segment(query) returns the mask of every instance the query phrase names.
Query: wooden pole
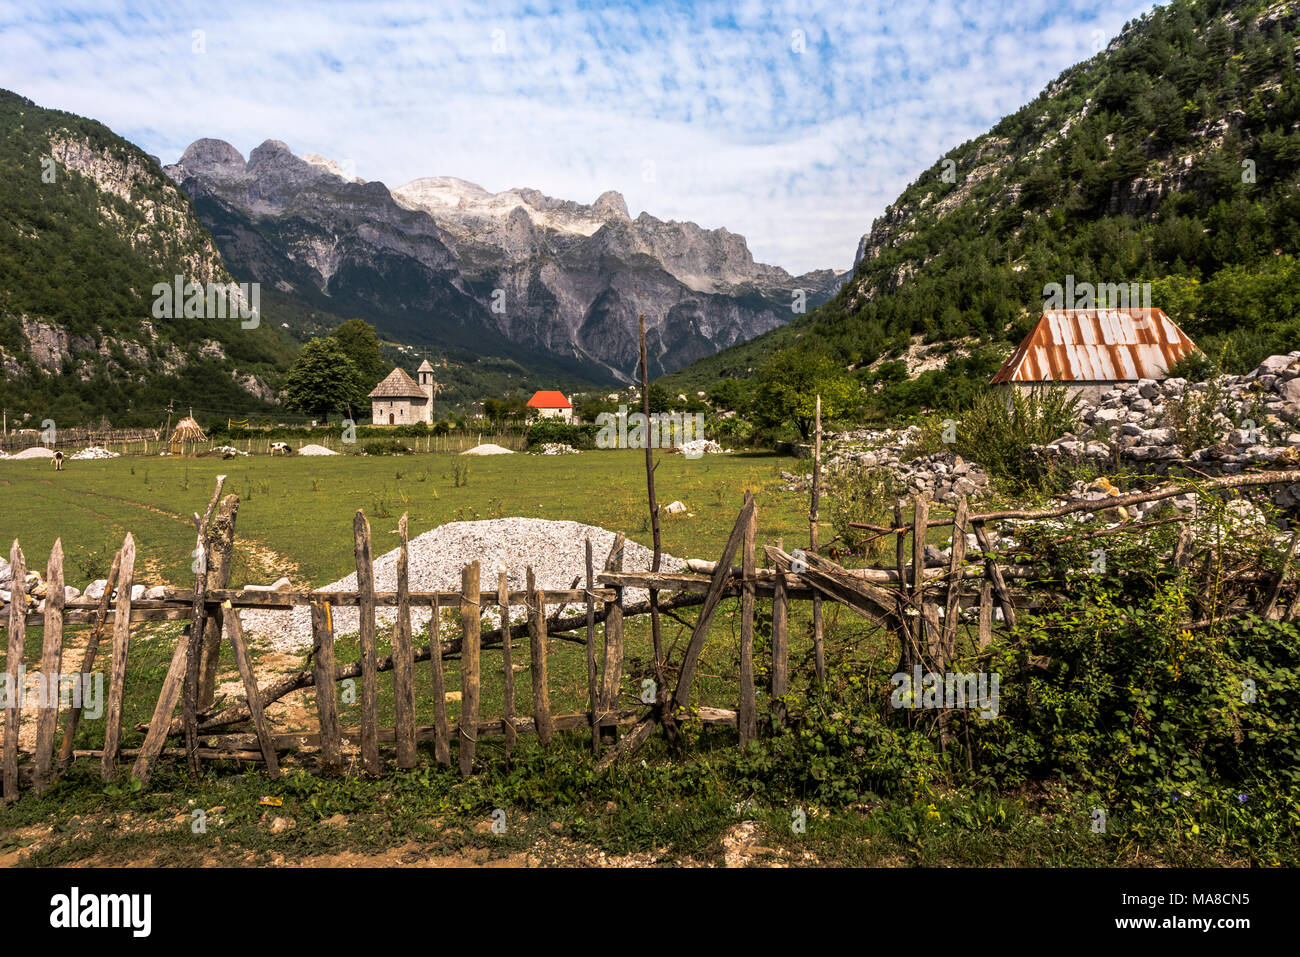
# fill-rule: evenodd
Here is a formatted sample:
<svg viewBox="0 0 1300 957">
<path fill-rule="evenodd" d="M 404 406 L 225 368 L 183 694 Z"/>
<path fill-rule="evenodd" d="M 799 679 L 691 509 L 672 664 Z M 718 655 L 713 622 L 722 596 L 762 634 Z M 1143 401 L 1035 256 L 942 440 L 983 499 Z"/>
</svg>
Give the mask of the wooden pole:
<svg viewBox="0 0 1300 957">
<path fill-rule="evenodd" d="M 435 758 L 439 764 L 450 767 L 449 738 L 449 730 L 446 703 L 446 693 L 440 636 L 441 611 L 436 593 L 431 600 L 430 642 L 435 737 Z"/>
<path fill-rule="evenodd" d="M 131 593 L 134 583 L 135 542 L 129 533 L 124 540 L 115 606 L 112 660 L 106 715 L 105 741 L 101 763 L 101 776 L 104 781 L 111 781 L 116 775 L 116 754 L 119 747 L 130 634 Z M 186 636 L 182 635 L 177 644 L 188 647 Z"/>
<path fill-rule="evenodd" d="M 398 597 L 397 618 L 393 632 L 394 684 L 394 706 L 397 765 L 401 770 L 415 767 L 417 760 L 413 674 L 414 668 L 414 654 L 411 636 L 409 585 L 409 557 L 408 516 L 405 512 L 399 521 L 398 529 L 400 539 L 397 572 L 397 587 Z"/>
<path fill-rule="evenodd" d="M 480 563 L 476 560 L 462 569 L 462 588 L 460 600 L 460 614 L 462 634 L 461 660 L 462 694 L 459 722 L 459 765 L 462 776 L 468 777 L 472 772 L 476 747 L 479 704 L 480 655 L 479 651 L 481 628 L 479 599 L 480 591 Z"/>
<path fill-rule="evenodd" d="M 962 580 L 961 573 L 964 566 L 966 549 L 966 519 L 968 512 L 968 499 L 963 495 L 959 500 L 953 523 L 953 531 L 950 558 L 949 575 L 942 634 L 940 664 L 939 670 L 944 671 L 955 655 L 956 634 L 960 611 L 959 604 Z"/>
<path fill-rule="evenodd" d="M 209 569 L 207 528 L 221 495 L 226 476 L 218 474 L 213 495 L 203 515 L 194 512 L 193 519 L 196 529 L 194 601 L 188 635 L 187 665 L 182 714 L 188 765 L 191 778 L 197 778 L 200 772 L 199 747 L 197 725 L 201 658 L 207 618 L 206 592 L 208 585 Z"/>
<path fill-rule="evenodd" d="M 786 705 L 782 698 L 788 691 L 788 601 L 784 574 L 778 569 L 775 576 L 772 618 L 772 659 L 771 676 L 772 714 L 777 723 L 783 726 L 786 720 Z M 783 539 L 778 539 L 778 549 L 783 551 Z"/>
<path fill-rule="evenodd" d="M 222 619 L 234 652 L 237 664 L 244 686 L 247 700 L 267 772 L 273 778 L 279 778 L 278 758 L 265 719 L 255 675 L 238 616 L 228 601 L 223 604 Z"/>
<path fill-rule="evenodd" d="M 623 589 L 617 588 L 615 601 L 605 604 L 606 613 L 600 711 L 603 715 L 613 712 L 617 707 L 622 675 L 623 653 Z M 607 572 L 622 571 L 625 535 L 618 531 L 604 566 Z M 618 727 L 602 728 L 602 739 L 608 742 L 617 741 Z"/>
<path fill-rule="evenodd" d="M 383 770 L 378 748 L 377 693 L 377 658 L 374 583 L 370 525 L 361 509 L 354 516 L 354 547 L 358 581 L 359 605 L 359 637 L 361 648 L 362 674 L 362 709 L 361 746 L 363 766 L 366 773 L 373 776 L 381 775 Z"/>
<path fill-rule="evenodd" d="M 814 553 L 818 553 L 819 543 L 819 517 L 821 474 L 822 437 L 821 414 L 821 395 L 816 397 L 813 453 L 814 457 L 811 496 L 811 506 L 809 515 L 810 531 L 810 550 Z M 813 599 L 813 619 L 815 666 L 816 678 L 819 684 L 825 683 L 825 662 L 822 597 L 816 594 Z"/>
<path fill-rule="evenodd" d="M 593 592 L 595 588 L 593 550 L 590 537 L 585 539 L 585 565 L 586 579 L 585 596 L 586 618 L 586 645 L 585 650 L 587 671 L 593 754 L 599 758 L 600 746 L 598 679 L 595 652 L 595 613 Z M 503 634 L 509 634 L 507 629 Z"/>
<path fill-rule="evenodd" d="M 641 313 L 639 317 L 639 341 L 641 376 L 641 405 L 647 428 L 645 447 L 645 459 L 648 499 L 653 542 L 652 572 L 658 573 L 661 566 L 661 541 L 659 511 L 656 496 L 654 474 L 657 466 L 653 459 L 653 452 L 649 438 L 650 406 L 645 314 Z M 658 595 L 658 589 L 648 590 L 651 610 L 651 627 L 656 679 L 656 696 L 661 695 L 663 690 L 663 658 Z"/>
<path fill-rule="evenodd" d="M 231 494 L 222 499 L 208 532 L 208 575 L 207 588 L 212 589 L 225 589 L 228 585 L 232 562 L 235 524 L 240 501 L 237 495 Z M 221 622 L 209 621 L 205 629 L 199 682 L 198 711 L 210 709 L 214 701 L 221 646 Z"/>
<path fill-rule="evenodd" d="M 510 602 L 507 572 L 503 565 L 498 573 L 498 602 L 502 631 L 504 710 L 502 725 L 505 738 L 507 756 L 513 751 L 517 740 L 517 733 L 515 725 L 515 688 L 512 655 L 512 641 L 510 635 Z"/>
<path fill-rule="evenodd" d="M 932 643 L 938 638 L 932 633 L 927 634 L 924 602 L 924 576 L 926 564 L 925 553 L 926 535 L 929 507 L 929 498 L 922 494 L 914 496 L 912 555 L 912 603 L 919 613 L 916 622 L 917 645 L 928 655 L 933 655 Z"/>
<path fill-rule="evenodd" d="M 37 794 L 42 793 L 52 781 L 54 738 L 57 726 L 60 691 L 60 675 L 63 646 L 63 610 L 65 599 L 62 539 L 56 539 L 47 563 L 44 627 L 40 672 L 45 691 L 37 721 L 34 785 Z"/>
<path fill-rule="evenodd" d="M 313 650 L 312 665 L 315 678 L 315 696 L 320 728 L 321 767 L 325 774 L 334 774 L 341 770 L 342 762 L 337 693 L 334 677 L 335 663 L 334 636 L 331 609 L 327 603 L 313 601 L 310 606 L 313 632 Z"/>
<path fill-rule="evenodd" d="M 133 778 L 146 785 L 151 777 L 153 765 L 163 748 L 180 694 L 187 667 L 189 644 L 181 635 L 166 674 L 144 742 L 139 750 L 131 773 Z M 105 761 L 109 756 L 109 740 L 107 734 L 103 757 Z M 112 769 L 106 766 L 103 771 L 106 780 L 112 778 Z M 112 743 L 114 755 L 117 748 L 117 740 L 114 736 Z"/>
<path fill-rule="evenodd" d="M 547 653 L 547 639 L 545 619 L 545 593 L 536 588 L 534 571 L 531 565 L 527 567 L 527 584 L 529 595 L 529 625 L 534 721 L 541 745 L 550 745 L 553 735 L 549 699 L 549 683 Z"/>
<path fill-rule="evenodd" d="M 113 560 L 103 593 L 100 598 L 94 621 L 84 654 L 78 680 L 85 683 L 93 671 L 115 583 L 117 581 L 122 559 L 122 550 L 118 549 Z M 72 759 L 75 738 L 83 706 L 75 700 L 66 717 L 60 750 L 58 767 L 60 771 L 66 770 Z M 83 701 L 85 689 L 83 684 Z"/>
<path fill-rule="evenodd" d="M 10 592 L 6 670 L 9 699 L 7 703 L 4 745 L 3 796 L 5 801 L 14 801 L 18 796 L 18 747 L 22 702 L 25 692 L 22 677 L 26 632 L 26 571 L 25 558 L 16 538 L 10 551 L 11 588 Z"/>
<path fill-rule="evenodd" d="M 738 711 L 738 729 L 740 746 L 745 747 L 755 738 L 757 731 L 753 653 L 755 590 L 755 543 L 757 511 L 756 507 L 749 512 L 743 535 L 742 560 L 742 613 L 740 643 L 740 697 Z"/>
</svg>

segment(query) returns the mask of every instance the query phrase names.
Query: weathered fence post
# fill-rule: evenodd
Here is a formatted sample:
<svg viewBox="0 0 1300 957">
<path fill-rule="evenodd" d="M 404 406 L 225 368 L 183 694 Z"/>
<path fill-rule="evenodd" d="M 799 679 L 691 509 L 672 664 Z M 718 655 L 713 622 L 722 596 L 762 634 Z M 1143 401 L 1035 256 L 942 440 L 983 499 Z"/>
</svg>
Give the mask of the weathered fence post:
<svg viewBox="0 0 1300 957">
<path fill-rule="evenodd" d="M 515 725 L 515 693 L 510 616 L 510 604 L 508 574 L 503 563 L 498 572 L 497 594 L 502 636 L 504 715 L 502 721 L 503 732 L 505 737 L 507 756 L 513 751 L 517 740 L 517 731 Z"/>
<path fill-rule="evenodd" d="M 615 586 L 615 599 L 611 602 L 606 602 L 605 634 L 600 708 L 602 720 L 616 710 L 622 674 L 623 654 L 623 589 Z M 623 532 L 617 532 L 604 567 L 606 572 L 622 572 L 625 537 Z M 617 742 L 619 728 L 615 725 L 601 728 L 601 740 L 611 744 Z"/>
<path fill-rule="evenodd" d="M 52 781 L 54 736 L 56 732 L 60 694 L 60 675 L 63 645 L 63 611 L 65 600 L 62 539 L 56 539 L 47 564 L 43 643 L 40 666 L 41 678 L 45 691 L 37 721 L 34 786 L 36 793 L 41 794 Z"/>
<path fill-rule="evenodd" d="M 819 508 L 820 500 L 822 437 L 821 418 L 821 397 L 819 393 L 816 398 L 813 455 L 814 459 L 809 520 L 810 524 L 810 549 L 814 554 L 818 552 L 819 544 Z M 819 684 L 825 684 L 825 663 L 822 597 L 818 593 L 813 599 L 814 648 L 816 677 Z"/>
<path fill-rule="evenodd" d="M 600 757 L 600 741 L 597 667 L 595 655 L 594 590 L 595 586 L 593 552 L 590 536 L 585 539 L 585 568 L 586 576 L 585 597 L 586 619 L 586 644 L 585 649 L 588 683 L 589 705 L 589 714 L 591 725 L 593 755 Z"/>
<path fill-rule="evenodd" d="M 756 737 L 756 704 L 753 667 L 754 612 L 755 598 L 755 544 L 757 511 L 756 507 L 750 510 L 743 534 L 742 561 L 742 610 L 740 640 L 739 702 L 737 716 L 739 743 L 743 748 Z"/>
<path fill-rule="evenodd" d="M 234 529 L 240 501 L 237 495 L 231 494 L 222 499 L 208 532 L 208 589 L 224 589 L 228 586 L 233 554 Z M 221 645 L 221 623 L 211 619 L 205 626 L 198 696 L 198 710 L 203 711 L 213 706 Z"/>
<path fill-rule="evenodd" d="M 441 610 L 436 592 L 431 600 L 430 641 L 430 661 L 431 665 L 435 732 L 435 760 L 445 766 L 450 766 L 449 739 L 449 731 L 446 702 L 446 692 L 440 636 Z"/>
<path fill-rule="evenodd" d="M 313 600 L 310 605 L 313 633 L 313 653 L 312 662 L 316 702 L 320 728 L 321 769 L 328 774 L 338 773 L 342 766 L 341 747 L 335 669 L 334 637 L 330 605 Z"/>
<path fill-rule="evenodd" d="M 460 599 L 460 614 L 462 633 L 461 663 L 462 695 L 459 722 L 459 766 L 462 775 L 468 777 L 472 772 L 477 740 L 477 727 L 479 707 L 480 653 L 481 622 L 480 615 L 480 565 L 477 560 L 462 568 L 462 585 Z"/>
<path fill-rule="evenodd" d="M 18 793 L 18 743 L 22 701 L 25 693 L 22 677 L 26 632 L 26 569 L 24 555 L 16 538 L 10 552 L 10 568 L 12 577 L 10 594 L 6 670 L 10 699 L 7 703 L 4 745 L 3 796 L 6 801 L 16 800 Z"/>
<path fill-rule="evenodd" d="M 185 737 L 186 758 L 191 778 L 198 778 L 199 772 L 197 717 L 201 676 L 200 667 L 207 617 L 206 595 L 208 584 L 208 542 L 207 527 L 221 495 L 226 476 L 218 474 L 213 495 L 203 515 L 194 512 L 193 518 L 196 528 L 195 579 L 191 621 L 188 632 L 187 664 L 183 697 L 182 718 Z"/>
<path fill-rule="evenodd" d="M 409 585 L 409 559 L 408 516 L 404 512 L 398 524 L 400 540 L 397 570 L 397 618 L 393 632 L 394 710 L 397 766 L 403 770 L 415 767 L 417 760 L 413 685 L 414 653 L 411 636 Z"/>
<path fill-rule="evenodd" d="M 527 567 L 527 581 L 529 613 L 529 627 L 534 723 L 541 744 L 545 746 L 551 743 L 553 732 L 550 712 L 545 610 L 545 593 L 536 588 L 534 571 L 531 565 Z"/>
<path fill-rule="evenodd" d="M 227 600 L 223 605 L 223 623 L 227 631 L 245 690 L 246 698 L 268 774 L 273 778 L 279 777 L 279 767 L 273 741 L 266 723 L 259 690 L 239 618 Z"/>
<path fill-rule="evenodd" d="M 361 745 L 363 766 L 365 773 L 376 776 L 381 775 L 383 770 L 378 747 L 377 700 L 377 661 L 375 612 L 376 608 L 370 526 L 362 510 L 357 510 L 354 519 L 354 548 L 358 582 L 359 638 L 361 649 L 362 673 Z"/>
<path fill-rule="evenodd" d="M 116 599 L 114 607 L 114 627 L 111 672 L 106 714 L 105 740 L 101 762 L 101 774 L 104 781 L 111 781 L 116 773 L 115 761 L 119 746 L 130 635 L 131 597 L 134 581 L 135 544 L 132 535 L 128 533 L 123 544 Z M 178 647 L 188 648 L 186 636 L 182 635 L 178 640 Z M 164 694 L 168 687 L 164 681 Z M 172 709 L 176 705 L 172 697 Z M 167 678 L 172 677 L 170 670 Z M 169 722 L 171 709 L 167 717 Z"/>
<path fill-rule="evenodd" d="M 925 548 L 927 535 L 929 508 L 929 498 L 922 494 L 914 496 L 912 555 L 912 603 L 918 613 L 915 632 L 918 646 L 925 654 L 933 656 L 933 646 L 936 637 L 928 627 L 924 597 L 924 585 L 926 566 Z"/>
<path fill-rule="evenodd" d="M 772 618 L 772 649 L 771 679 L 772 713 L 777 723 L 783 726 L 786 720 L 786 707 L 782 697 L 788 692 L 788 599 L 784 573 L 778 567 L 775 571 Z M 783 539 L 778 539 L 777 549 L 783 551 Z"/>
</svg>

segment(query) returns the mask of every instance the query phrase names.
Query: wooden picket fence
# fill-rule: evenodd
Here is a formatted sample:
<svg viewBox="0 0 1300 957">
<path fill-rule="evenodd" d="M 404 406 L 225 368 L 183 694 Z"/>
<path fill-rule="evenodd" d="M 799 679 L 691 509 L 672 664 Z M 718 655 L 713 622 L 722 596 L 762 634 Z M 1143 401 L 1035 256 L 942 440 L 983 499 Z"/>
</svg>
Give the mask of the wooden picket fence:
<svg viewBox="0 0 1300 957">
<path fill-rule="evenodd" d="M 510 591 L 504 571 L 491 588 L 478 561 L 464 566 L 458 592 L 410 592 L 407 519 L 401 516 L 396 592 L 376 592 L 369 522 L 360 510 L 353 520 L 358 589 L 348 592 L 227 589 L 238 498 L 221 498 L 222 477 L 203 517 L 195 513 L 197 568 L 193 589 L 170 589 L 158 600 L 132 601 L 136 544 L 128 533 L 99 600 L 64 602 L 62 541 L 50 551 L 43 608 L 33 609 L 23 587 L 27 564 L 16 540 L 10 554 L 14 586 L 9 604 L 0 606 L 0 623 L 8 623 L 7 687 L 17 688 L 28 627 L 42 627 L 41 675 L 58 674 L 66 625 L 89 628 L 81 674 L 89 674 L 110 627 L 112 644 L 102 748 L 73 750 L 81 708 L 68 708 L 57 755 L 54 748 L 60 713 L 57 693 L 40 708 L 30 760 L 30 786 L 39 794 L 76 759 L 98 760 L 104 781 L 116 778 L 119 760 L 133 759 L 130 775 L 145 784 L 162 755 L 184 758 L 194 775 L 204 760 L 260 761 L 274 778 L 283 751 L 316 751 L 321 773 L 337 773 L 345 767 L 345 750 L 358 749 L 363 773 L 385 774 L 381 745 L 394 745 L 397 768 L 415 767 L 421 742 L 432 742 L 434 761 L 450 766 L 454 755 L 463 776 L 474 772 L 479 737 L 502 734 L 508 752 L 525 733 L 549 746 L 556 732 L 589 729 L 592 750 L 603 766 L 635 751 L 661 726 L 671 746 L 680 747 L 680 725 L 688 720 L 735 727 L 742 747 L 759 735 L 754 643 L 757 600 L 771 600 L 770 719 L 775 727 L 787 722 L 784 697 L 790 689 L 790 601 L 833 602 L 875 623 L 898 640 L 900 671 L 917 666 L 942 673 L 957 656 L 960 637 L 976 656 L 991 644 L 996 619 L 1013 638 L 1018 611 L 1056 602 L 1069 584 L 1000 557 L 987 528 L 998 521 L 1034 521 L 1165 498 L 1187 491 L 1174 484 L 1105 501 L 1074 501 L 1051 509 L 974 513 L 962 499 L 950 517 L 931 519 L 928 499 L 898 502 L 892 526 L 860 526 L 896 540 L 894 564 L 848 569 L 813 550 L 765 546 L 766 567 L 757 567 L 757 504 L 749 492 L 717 563 L 696 563 L 696 573 L 623 571 L 624 534 L 619 533 L 598 571 L 588 539 L 583 587 L 547 591 L 537 587 L 529 566 L 524 591 Z M 121 749 L 123 706 L 133 623 L 186 620 L 191 624 L 178 641 L 140 747 Z M 1244 613 L 1293 621 L 1300 617 L 1300 597 L 1289 575 L 1300 544 L 1298 531 L 1280 569 L 1214 567 L 1216 603 L 1209 619 L 1185 623 L 1192 630 Z M 290 608 L 309 605 L 313 634 L 311 667 L 258 686 L 237 610 Z M 692 706 L 692 685 L 720 600 L 740 596 L 738 700 L 735 710 Z M 655 621 L 654 701 L 622 708 L 626 620 L 648 614 Z M 581 644 L 585 649 L 587 708 L 584 713 L 554 715 L 547 667 L 550 637 Z M 272 702 L 314 685 L 319 731 L 275 733 L 264 712 Z M 19 795 L 21 693 L 10 693 L 5 713 L 3 796 L 10 801 Z M 699 607 L 685 650 L 672 662 L 658 650 L 658 615 Z M 230 643 L 244 687 L 243 700 L 217 709 L 212 701 L 222 637 Z M 481 714 L 482 651 L 500 647 L 504 713 L 490 718 Z M 353 663 L 336 664 L 333 609 L 358 607 L 361 658 Z M 1208 567 L 1213 543 L 1196 542 L 1185 526 L 1169 559 L 1170 569 L 1187 575 Z M 1300 471 L 1246 474 L 1201 483 L 1200 491 L 1300 483 Z M 337 695 L 318 690 L 360 677 L 360 730 L 341 729 Z M 433 726 L 416 726 L 415 663 L 430 661 Z M 524 639 L 530 648 L 531 702 L 517 709 L 513 654 Z M 448 720 L 444 661 L 459 656 L 461 698 L 458 722 Z M 379 727 L 378 674 L 393 672 L 394 727 Z M 936 526 L 950 528 L 951 554 L 945 562 L 926 561 L 928 531 Z M 391 656 L 378 657 L 376 610 L 395 606 Z M 429 645 L 414 646 L 410 610 L 426 606 L 432 613 Z M 825 654 L 820 614 L 813 615 L 814 680 L 824 680 Z M 459 613 L 460 637 L 442 642 L 437 625 L 449 607 Z M 954 712 L 939 710 L 935 723 L 945 746 L 954 739 Z M 484 631 L 481 613 L 496 605 L 501 627 Z M 626 588 L 648 588 L 650 600 L 633 604 L 624 600 Z M 1133 534 L 1155 523 L 1137 523 L 1092 534 Z M 510 609 L 523 605 L 527 621 L 511 624 Z M 968 530 L 978 544 L 978 555 L 967 554 Z M 564 615 L 569 605 L 582 606 L 582 615 Z"/>
</svg>

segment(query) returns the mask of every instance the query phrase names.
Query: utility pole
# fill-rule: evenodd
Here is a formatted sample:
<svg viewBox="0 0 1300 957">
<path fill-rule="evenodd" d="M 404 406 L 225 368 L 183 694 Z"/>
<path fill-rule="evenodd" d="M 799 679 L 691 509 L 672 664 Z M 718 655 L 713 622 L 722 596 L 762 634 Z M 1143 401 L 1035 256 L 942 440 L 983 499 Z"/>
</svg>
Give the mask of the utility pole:
<svg viewBox="0 0 1300 957">
<path fill-rule="evenodd" d="M 168 414 L 167 422 L 164 433 L 169 438 L 171 432 L 170 425 L 174 407 L 174 399 L 169 400 L 169 405 L 167 410 Z"/>
</svg>

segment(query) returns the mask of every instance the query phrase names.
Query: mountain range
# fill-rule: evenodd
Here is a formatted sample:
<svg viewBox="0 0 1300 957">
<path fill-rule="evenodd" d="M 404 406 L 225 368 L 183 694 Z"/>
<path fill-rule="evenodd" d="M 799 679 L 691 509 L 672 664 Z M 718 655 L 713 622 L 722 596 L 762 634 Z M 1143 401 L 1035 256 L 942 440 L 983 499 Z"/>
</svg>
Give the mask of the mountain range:
<svg viewBox="0 0 1300 957">
<path fill-rule="evenodd" d="M 297 156 L 284 143 L 268 139 L 245 158 L 227 142 L 202 138 L 164 171 L 189 195 L 233 272 L 316 306 L 371 321 L 382 335 L 420 346 L 460 346 L 552 364 L 588 381 L 629 382 L 638 374 L 637 316 L 646 315 L 650 372 L 656 376 L 771 329 L 794 316 L 796 289 L 810 308 L 830 298 L 842 278 L 829 269 L 794 277 L 777 267 L 755 263 L 741 235 L 658 219 L 644 212 L 631 219 L 621 194 L 605 191 L 590 205 L 552 198 L 527 187 L 494 193 L 452 176 L 423 178 L 393 189 L 347 175 L 338 165 L 315 155 Z"/>
</svg>

